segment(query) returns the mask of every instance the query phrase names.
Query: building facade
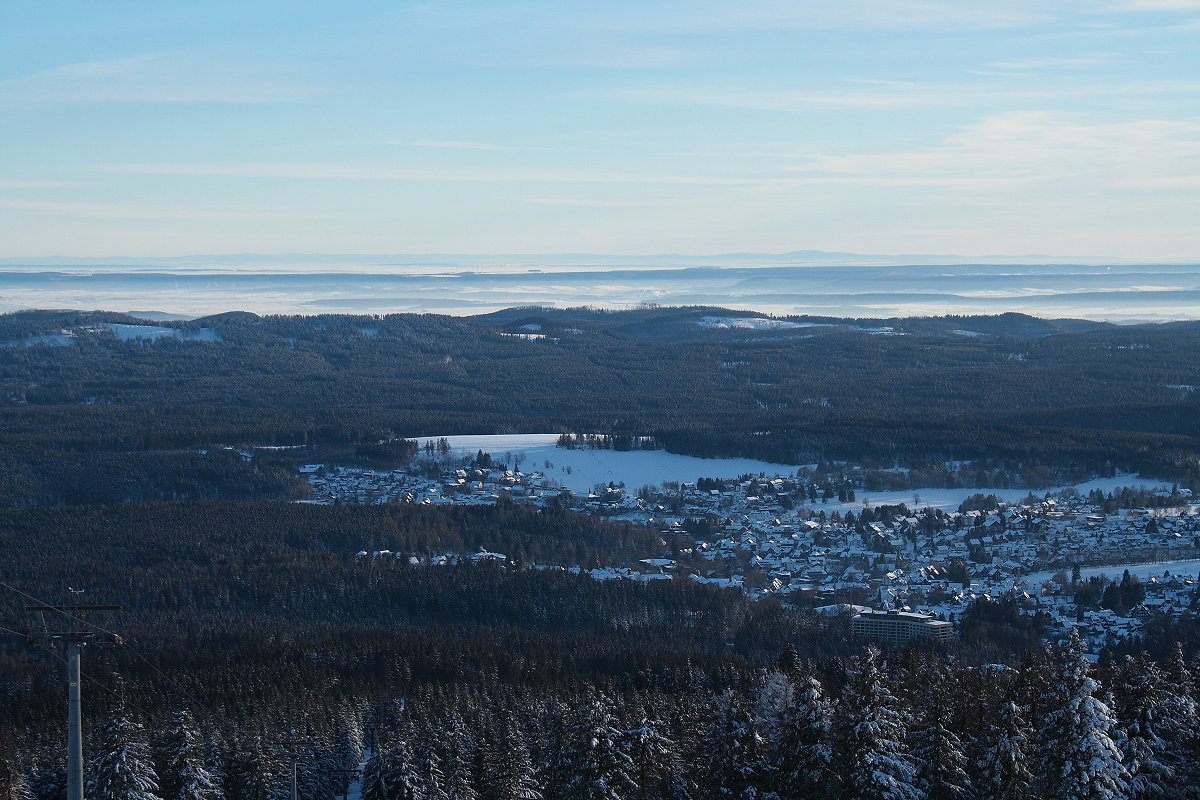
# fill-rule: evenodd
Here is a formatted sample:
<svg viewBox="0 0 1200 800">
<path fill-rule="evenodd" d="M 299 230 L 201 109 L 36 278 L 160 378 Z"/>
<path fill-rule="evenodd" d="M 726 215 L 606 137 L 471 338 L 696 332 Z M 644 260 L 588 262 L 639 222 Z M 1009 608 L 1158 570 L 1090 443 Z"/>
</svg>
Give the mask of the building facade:
<svg viewBox="0 0 1200 800">
<path fill-rule="evenodd" d="M 860 613 L 852 618 L 851 625 L 852 633 L 859 636 L 884 639 L 890 643 L 900 645 L 919 638 L 926 638 L 938 641 L 947 641 L 954 638 L 953 623 L 920 614 L 891 610 Z"/>
</svg>

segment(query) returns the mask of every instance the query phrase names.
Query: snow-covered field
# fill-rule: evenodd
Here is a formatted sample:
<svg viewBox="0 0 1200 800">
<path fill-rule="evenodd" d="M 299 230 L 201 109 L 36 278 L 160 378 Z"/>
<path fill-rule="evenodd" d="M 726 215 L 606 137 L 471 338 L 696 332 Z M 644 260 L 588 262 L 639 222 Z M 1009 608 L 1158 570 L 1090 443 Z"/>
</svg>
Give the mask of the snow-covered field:
<svg viewBox="0 0 1200 800">
<path fill-rule="evenodd" d="M 1083 581 L 1093 576 L 1106 576 L 1112 580 L 1120 580 L 1124 570 L 1128 569 L 1131 575 L 1144 582 L 1151 577 L 1161 577 L 1166 573 L 1173 575 L 1193 577 L 1200 573 L 1200 560 L 1184 560 L 1146 564 L 1132 564 L 1082 568 L 1080 572 Z M 1063 572 L 1070 576 L 1071 569 L 1059 569 L 1030 574 L 1025 579 L 1028 584 L 1035 587 L 1054 577 L 1058 572 Z"/>
<path fill-rule="evenodd" d="M 520 469 L 525 472 L 542 471 L 547 478 L 575 491 L 587 491 L 599 483 L 624 483 L 628 489 L 635 490 L 644 485 L 655 486 L 666 481 L 687 482 L 701 477 L 735 478 L 742 474 L 795 475 L 796 466 L 739 458 L 709 459 L 675 454 L 661 451 L 570 450 L 556 447 L 558 434 L 535 433 L 531 434 L 446 436 L 454 454 L 474 454 L 481 450 L 502 459 L 511 466 L 516 456 L 521 458 Z M 905 503 L 914 508 L 914 495 L 921 497 L 916 506 L 955 510 L 968 497 L 976 493 L 994 494 L 1006 502 L 1017 503 L 1030 493 L 1023 489 L 980 489 L 976 488 L 936 489 L 930 488 L 894 492 L 860 493 L 854 502 L 818 504 L 823 510 L 859 510 L 866 499 L 872 505 Z M 1131 475 L 1122 475 L 1112 478 L 1101 478 L 1076 486 L 1084 494 L 1098 488 L 1107 492 L 1122 486 L 1169 487 L 1161 481 L 1145 481 Z M 425 437 L 417 440 L 421 446 L 440 437 Z M 1040 496 L 1059 488 L 1035 491 Z"/>
<path fill-rule="evenodd" d="M 796 467 L 749 459 L 706 459 L 669 453 L 661 450 L 644 451 L 574 450 L 556 447 L 558 434 L 515 434 L 490 436 L 448 436 L 452 451 L 457 454 L 474 454 L 482 450 L 502 459 L 511 466 L 515 457 L 521 457 L 520 469 L 525 472 L 541 471 L 549 482 L 556 482 L 576 492 L 587 492 L 596 484 L 623 483 L 628 489 L 635 490 L 645 485 L 655 486 L 667 481 L 683 482 L 695 480 L 700 477 L 735 478 L 743 474 L 795 474 Z M 427 437 L 417 440 L 422 447 L 429 441 L 436 441 L 438 437 Z"/>
<path fill-rule="evenodd" d="M 789 329 L 807 327 L 830 327 L 833 325 L 826 323 L 802 323 L 791 321 L 765 318 L 749 317 L 725 317 L 705 316 L 694 323 L 702 327 L 725 329 L 770 330 Z"/>
<path fill-rule="evenodd" d="M 183 331 L 178 329 L 149 325 L 137 325 L 114 323 L 105 323 L 105 326 L 111 329 L 116 337 L 122 341 L 141 340 L 156 340 L 167 337 L 190 341 L 219 341 L 220 337 L 216 331 L 210 328 L 203 328 L 193 331 Z"/>
<path fill-rule="evenodd" d="M 977 493 L 988 495 L 993 494 L 1006 503 L 1018 503 L 1030 494 L 1028 489 L 931 488 L 889 492 L 858 492 L 855 502 L 833 503 L 821 506 L 828 510 L 856 510 L 861 508 L 865 498 L 872 506 L 905 503 L 911 508 L 931 507 L 949 511 L 956 510 L 966 498 Z M 1099 488 L 1106 493 L 1122 487 L 1139 486 L 1151 489 L 1170 488 L 1170 483 L 1154 480 L 1144 480 L 1135 475 L 1125 474 L 1110 478 L 1100 478 L 1073 486 L 1082 495 Z M 1033 494 L 1039 497 L 1059 492 L 1067 486 L 1033 490 Z M 919 495 L 919 502 L 914 502 L 914 495 Z"/>
</svg>

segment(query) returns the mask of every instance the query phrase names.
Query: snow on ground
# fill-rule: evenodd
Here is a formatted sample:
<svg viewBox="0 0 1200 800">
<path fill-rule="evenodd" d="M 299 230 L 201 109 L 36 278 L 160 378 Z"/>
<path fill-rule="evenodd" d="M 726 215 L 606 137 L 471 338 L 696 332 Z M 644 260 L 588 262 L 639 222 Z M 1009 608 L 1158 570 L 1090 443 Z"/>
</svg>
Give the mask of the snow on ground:
<svg viewBox="0 0 1200 800">
<path fill-rule="evenodd" d="M 1096 489 L 1109 493 L 1117 489 L 1125 487 L 1140 487 L 1152 490 L 1159 489 L 1171 489 L 1171 483 L 1157 480 L 1144 480 L 1132 474 L 1120 474 L 1110 478 L 1098 478 L 1084 483 L 1078 484 L 1073 487 L 1082 494 L 1086 494 Z"/>
<path fill-rule="evenodd" d="M 694 323 L 702 327 L 722 329 L 775 330 L 809 327 L 831 327 L 829 323 L 800 323 L 792 321 L 751 317 L 725 317 L 705 316 Z"/>
<path fill-rule="evenodd" d="M 115 336 L 122 341 L 128 341 L 141 339 L 153 341 L 168 337 L 191 341 L 219 341 L 220 337 L 216 330 L 209 328 L 203 328 L 193 331 L 183 331 L 179 329 L 148 325 L 135 325 L 115 323 L 105 323 L 105 326 L 112 330 Z"/>
<path fill-rule="evenodd" d="M 949 511 L 956 510 L 966 498 L 974 494 L 995 495 L 1001 500 L 1010 504 L 1018 503 L 1030 494 L 1031 490 L 1023 489 L 998 489 L 958 488 L 952 489 L 928 488 L 889 492 L 876 492 L 858 491 L 855 502 L 821 504 L 821 508 L 828 510 L 857 510 L 861 508 L 865 499 L 873 506 L 905 503 L 911 508 L 931 507 Z M 1096 488 L 1107 493 L 1122 487 L 1144 487 L 1149 489 L 1170 488 L 1171 484 L 1161 481 L 1140 479 L 1137 475 L 1124 474 L 1109 478 L 1099 478 L 1073 486 L 1078 492 L 1085 495 Z M 1032 494 L 1039 497 L 1060 492 L 1064 487 L 1049 488 L 1032 490 Z M 914 502 L 914 495 L 919 495 L 920 501 Z"/>
<path fill-rule="evenodd" d="M 726 317 L 706 316 L 694 322 L 698 326 L 717 329 L 736 329 L 765 331 L 772 330 L 824 327 L 842 327 L 877 335 L 907 335 L 889 326 L 881 327 L 862 327 L 857 325 L 838 323 L 799 322 L 759 317 Z"/>
<path fill-rule="evenodd" d="M 856 490 L 856 500 L 848 502 L 832 502 L 825 504 L 817 504 L 819 508 L 830 512 L 851 510 L 857 512 L 867 503 L 871 506 L 905 504 L 911 509 L 931 507 L 948 511 L 955 511 L 966 498 L 978 493 L 993 494 L 1007 503 L 1017 503 L 1029 494 L 1029 490 L 1023 489 L 936 488 L 872 492 L 864 490 Z M 1043 492 L 1034 492 L 1039 495 Z M 914 499 L 919 496 L 919 501 Z"/>
<path fill-rule="evenodd" d="M 343 800 L 361 800 L 363 776 L 365 773 L 366 764 L 371 756 L 371 751 L 367 750 L 363 754 L 362 758 L 357 767 L 357 774 L 353 775 L 350 781 L 345 795 Z"/>
<path fill-rule="evenodd" d="M 502 459 L 511 467 L 514 457 L 521 456 L 520 470 L 527 472 L 541 471 L 549 482 L 556 482 L 577 492 L 590 490 L 598 483 L 624 483 L 627 489 L 635 490 L 645 485 L 655 486 L 666 481 L 689 482 L 701 477 L 735 478 L 743 474 L 794 475 L 799 467 L 743 458 L 708 459 L 669 453 L 663 450 L 613 451 L 557 448 L 558 433 L 504 434 L 446 436 L 455 455 L 474 455 L 480 450 Z M 872 506 L 905 503 L 911 508 L 931 507 L 955 511 L 966 498 L 977 493 L 994 494 L 1007 503 L 1018 503 L 1031 493 L 1026 489 L 931 488 L 891 492 L 859 492 L 854 502 L 818 504 L 814 507 L 831 512 L 861 509 L 865 498 Z M 1107 492 L 1122 486 L 1170 487 L 1161 481 L 1144 481 L 1131 474 L 1093 480 L 1075 487 L 1083 495 L 1097 488 Z M 420 447 L 441 437 L 425 437 L 417 440 Z M 1039 497 L 1063 487 L 1034 491 Z M 920 501 L 914 504 L 914 495 L 919 495 Z"/>
<path fill-rule="evenodd" d="M 1090 577 L 1103 575 L 1112 580 L 1120 580 L 1124 570 L 1128 569 L 1131 575 L 1144 582 L 1153 577 L 1162 577 L 1165 572 L 1175 575 L 1193 577 L 1200 573 L 1200 560 L 1183 560 L 1145 564 L 1134 564 L 1081 568 L 1081 578 L 1086 581 Z M 1063 571 L 1070 578 L 1071 568 L 1044 571 L 1025 576 L 1028 586 L 1036 587 Z"/>
<path fill-rule="evenodd" d="M 482 450 L 502 459 L 512 467 L 513 457 L 522 456 L 520 469 L 526 473 L 541 471 L 548 482 L 556 482 L 576 492 L 588 492 L 597 484 L 622 483 L 631 491 L 646 485 L 656 486 L 666 481 L 687 482 L 702 477 L 735 478 L 743 474 L 794 474 L 797 467 L 749 459 L 733 458 L 707 459 L 675 454 L 660 450 L 618 451 L 557 448 L 558 434 L 518 434 L 493 436 L 446 436 L 454 453 L 472 455 Z M 440 437 L 426 437 L 417 440 L 421 446 Z"/>
</svg>

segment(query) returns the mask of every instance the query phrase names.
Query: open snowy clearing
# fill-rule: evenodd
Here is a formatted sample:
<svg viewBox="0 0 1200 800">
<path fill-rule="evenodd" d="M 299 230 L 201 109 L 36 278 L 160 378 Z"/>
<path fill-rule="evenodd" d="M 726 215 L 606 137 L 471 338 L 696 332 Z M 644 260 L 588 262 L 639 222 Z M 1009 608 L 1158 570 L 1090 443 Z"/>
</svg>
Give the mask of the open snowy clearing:
<svg viewBox="0 0 1200 800">
<path fill-rule="evenodd" d="M 1120 580 L 1124 571 L 1128 569 L 1131 575 L 1144 582 L 1153 577 L 1163 578 L 1164 573 L 1177 576 L 1193 577 L 1200 573 L 1200 560 L 1182 560 L 1166 562 L 1104 566 L 1081 568 L 1081 578 L 1085 581 L 1092 576 L 1106 576 L 1111 580 Z M 1024 578 L 1029 586 L 1036 587 L 1049 580 L 1062 571 L 1070 579 L 1071 568 L 1032 573 Z"/>
<path fill-rule="evenodd" d="M 446 436 L 454 453 L 473 455 L 481 450 L 501 459 L 511 467 L 515 458 L 521 457 L 520 469 L 525 472 L 543 472 L 548 483 L 557 483 L 576 492 L 590 491 L 596 484 L 623 483 L 632 491 L 646 485 L 656 486 L 667 481 L 684 482 L 693 481 L 700 477 L 735 478 L 743 474 L 794 474 L 797 467 L 749 459 L 706 459 L 675 454 L 660 450 L 616 451 L 560 448 L 556 446 L 559 434 L 517 434 L 490 436 Z M 435 441 L 440 437 L 426 437 L 417 440 L 422 447 L 429 441 Z"/>
<path fill-rule="evenodd" d="M 145 325 L 136 325 L 116 323 L 104 323 L 105 327 L 111 329 L 115 336 L 122 341 L 143 340 L 155 341 L 164 338 L 174 338 L 187 341 L 201 341 L 212 342 L 220 340 L 220 335 L 212 328 L 203 328 L 193 331 L 187 331 L 159 326 Z"/>
<path fill-rule="evenodd" d="M 556 482 L 576 492 L 589 491 L 597 484 L 624 483 L 628 489 L 635 490 L 645 485 L 656 486 L 667 481 L 681 482 L 695 481 L 698 477 L 735 478 L 744 474 L 795 475 L 797 466 L 740 458 L 707 459 L 670 453 L 662 450 L 613 451 L 557 448 L 558 434 L 548 433 L 447 436 L 454 455 L 473 455 L 481 450 L 501 459 L 511 467 L 516 458 L 521 458 L 520 469 L 525 472 L 542 471 L 548 483 Z M 817 503 L 815 507 L 829 511 L 862 509 L 864 499 L 873 505 L 905 503 L 910 507 L 956 510 L 965 498 L 977 493 L 994 494 L 1007 503 L 1018 503 L 1031 492 L 1023 489 L 931 488 L 891 492 L 860 492 L 854 502 Z M 1108 492 L 1123 486 L 1144 486 L 1151 489 L 1170 487 L 1165 482 L 1142 480 L 1132 475 L 1119 475 L 1112 478 L 1101 478 L 1074 486 L 1083 495 L 1096 488 Z M 417 440 L 421 447 L 442 437 L 422 437 Z M 1039 496 L 1059 491 L 1062 487 L 1034 491 Z M 920 501 L 914 504 L 914 495 L 919 495 Z"/>
<path fill-rule="evenodd" d="M 966 498 L 978 493 L 994 495 L 1007 504 L 1016 504 L 1027 497 L 1032 491 L 1025 489 L 947 488 L 930 488 L 888 492 L 858 492 L 854 502 L 822 504 L 828 510 L 856 510 L 862 508 L 865 499 L 872 506 L 906 503 L 910 508 L 922 508 L 929 507 L 950 511 L 956 510 Z M 1066 488 L 1074 488 L 1080 493 L 1085 495 L 1095 489 L 1099 489 L 1107 493 L 1122 487 L 1143 487 L 1151 490 L 1170 487 L 1170 483 L 1154 480 L 1144 480 L 1135 475 L 1123 474 L 1110 478 L 1100 478 L 1069 487 L 1056 487 L 1032 490 L 1033 494 L 1038 497 L 1057 493 Z M 914 502 L 914 496 L 919 496 L 919 502 Z"/>
</svg>

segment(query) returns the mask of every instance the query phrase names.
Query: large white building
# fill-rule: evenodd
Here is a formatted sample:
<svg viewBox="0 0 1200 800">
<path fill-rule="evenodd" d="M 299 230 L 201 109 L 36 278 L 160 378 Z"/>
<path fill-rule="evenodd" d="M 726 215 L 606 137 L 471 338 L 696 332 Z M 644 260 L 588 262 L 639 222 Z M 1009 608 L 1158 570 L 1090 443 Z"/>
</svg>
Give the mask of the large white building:
<svg viewBox="0 0 1200 800">
<path fill-rule="evenodd" d="M 892 610 L 866 612 L 855 615 L 851 621 L 852 633 L 861 636 L 884 639 L 893 644 L 903 644 L 918 638 L 928 638 L 937 641 L 948 641 L 954 637 L 953 623 L 921 614 Z"/>
</svg>

